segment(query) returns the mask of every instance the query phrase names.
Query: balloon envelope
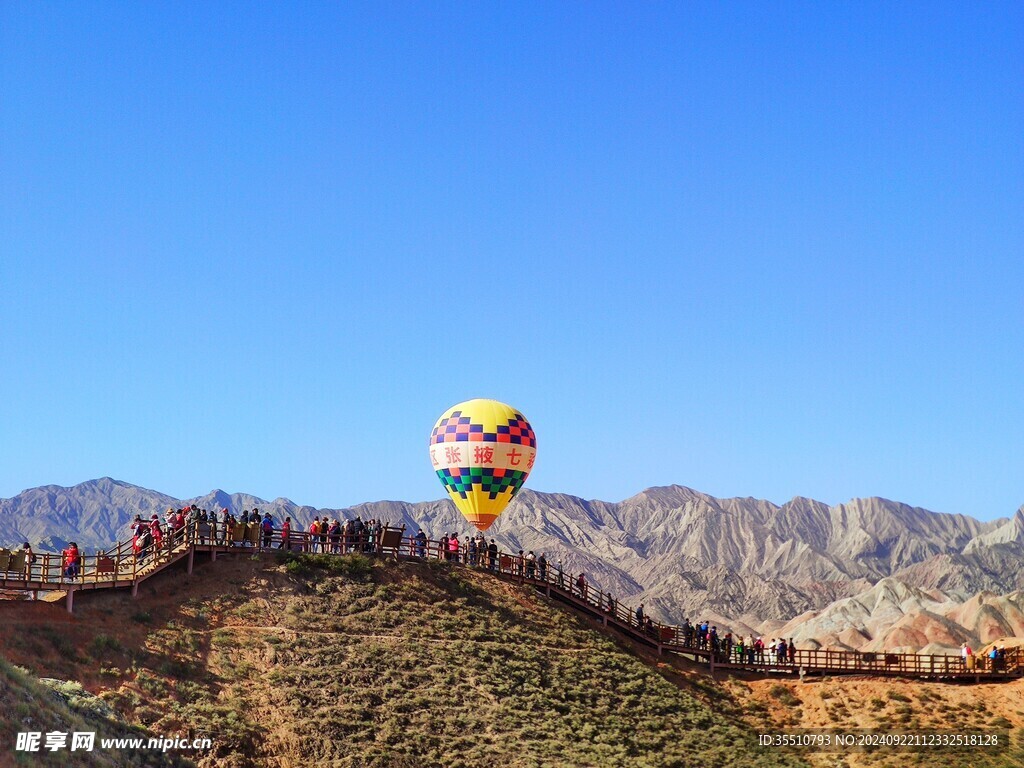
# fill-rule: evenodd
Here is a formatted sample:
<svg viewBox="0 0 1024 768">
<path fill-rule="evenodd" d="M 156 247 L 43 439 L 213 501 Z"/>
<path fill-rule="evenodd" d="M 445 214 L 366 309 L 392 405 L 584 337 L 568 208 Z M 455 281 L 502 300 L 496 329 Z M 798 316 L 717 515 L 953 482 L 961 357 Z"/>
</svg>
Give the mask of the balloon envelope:
<svg viewBox="0 0 1024 768">
<path fill-rule="evenodd" d="M 522 414 L 504 403 L 487 399 L 474 399 L 452 406 L 438 420 L 431 434 L 429 447 L 432 464 L 439 478 L 460 511 L 478 530 L 486 530 L 518 492 L 532 469 L 536 454 L 536 437 L 531 426 Z"/>
</svg>

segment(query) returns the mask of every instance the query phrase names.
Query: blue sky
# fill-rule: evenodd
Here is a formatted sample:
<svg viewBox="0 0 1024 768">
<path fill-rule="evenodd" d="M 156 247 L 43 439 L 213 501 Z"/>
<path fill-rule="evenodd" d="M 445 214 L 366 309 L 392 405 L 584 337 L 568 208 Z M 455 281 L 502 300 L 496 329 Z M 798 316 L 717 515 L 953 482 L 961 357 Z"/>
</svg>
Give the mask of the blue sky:
<svg viewBox="0 0 1024 768">
<path fill-rule="evenodd" d="M 932 509 L 989 518 L 1010 514 L 1024 502 L 1024 98 L 1024 12 L 1018 3 L 956 4 L 440 3 L 177 4 L 4 2 L 0 21 L 0 497 L 46 483 L 70 484 L 107 475 L 184 497 L 218 488 L 329 506 L 381 499 L 425 500 L 443 496 L 427 457 L 427 435 L 444 408 L 470 397 L 496 397 L 520 408 L 537 429 L 539 454 L 529 487 L 617 501 L 652 485 L 679 483 L 721 496 L 756 496 L 780 503 L 798 494 L 833 503 L 876 494 Z"/>
</svg>

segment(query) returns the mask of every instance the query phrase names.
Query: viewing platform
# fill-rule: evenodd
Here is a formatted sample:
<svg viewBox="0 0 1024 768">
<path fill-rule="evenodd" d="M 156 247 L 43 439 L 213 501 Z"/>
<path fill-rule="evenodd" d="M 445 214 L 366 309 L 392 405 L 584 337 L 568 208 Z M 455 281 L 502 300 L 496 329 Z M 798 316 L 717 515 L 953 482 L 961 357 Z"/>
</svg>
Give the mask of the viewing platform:
<svg viewBox="0 0 1024 768">
<path fill-rule="evenodd" d="M 741 674 L 811 677 L 842 676 L 898 677 L 975 683 L 1024 678 L 1024 649 L 1011 648 L 999 659 L 953 655 L 798 649 L 785 659 L 775 659 L 766 647 L 763 652 L 739 654 L 734 646 L 727 652 L 710 648 L 681 627 L 654 621 L 637 623 L 636 611 L 609 597 L 599 589 L 554 567 L 532 565 L 520 556 L 499 551 L 492 559 L 486 551 L 472 555 L 464 543 L 456 553 L 443 548 L 441 542 L 407 537 L 405 527 L 383 526 L 376 537 L 365 534 L 350 537 L 292 531 L 285 542 L 279 529 L 265 535 L 258 523 L 237 524 L 228 532 L 219 524 L 197 523 L 170 533 L 159 548 L 151 546 L 137 553 L 130 542 L 120 542 L 110 550 L 80 557 L 78 574 L 72 579 L 65 575 L 61 554 L 41 553 L 30 564 L 22 550 L 0 550 L 0 589 L 34 594 L 64 592 L 68 612 L 73 612 L 75 592 L 91 590 L 130 588 L 137 597 L 139 584 L 173 564 L 184 560 L 187 573 L 192 573 L 197 552 L 213 560 L 226 555 L 272 555 L 287 552 L 340 556 L 355 553 L 406 560 L 436 560 L 476 569 L 537 590 L 606 628 L 662 655 L 673 654 L 715 670 Z"/>
</svg>

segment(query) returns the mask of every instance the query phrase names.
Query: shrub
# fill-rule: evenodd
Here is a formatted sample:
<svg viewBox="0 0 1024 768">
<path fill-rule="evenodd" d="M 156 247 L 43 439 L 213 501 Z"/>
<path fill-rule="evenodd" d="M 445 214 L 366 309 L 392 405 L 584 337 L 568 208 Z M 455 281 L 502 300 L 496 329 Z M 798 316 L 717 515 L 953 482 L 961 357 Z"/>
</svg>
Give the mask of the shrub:
<svg viewBox="0 0 1024 768">
<path fill-rule="evenodd" d="M 788 707 L 795 706 L 801 704 L 801 700 L 793 694 L 791 690 L 786 686 L 781 684 L 775 684 L 769 690 L 769 694 L 782 704 Z"/>
<path fill-rule="evenodd" d="M 111 653 L 116 653 L 123 650 L 123 646 L 116 638 L 103 634 L 97 634 L 90 642 L 88 648 L 89 655 L 97 659 L 104 657 Z"/>
</svg>

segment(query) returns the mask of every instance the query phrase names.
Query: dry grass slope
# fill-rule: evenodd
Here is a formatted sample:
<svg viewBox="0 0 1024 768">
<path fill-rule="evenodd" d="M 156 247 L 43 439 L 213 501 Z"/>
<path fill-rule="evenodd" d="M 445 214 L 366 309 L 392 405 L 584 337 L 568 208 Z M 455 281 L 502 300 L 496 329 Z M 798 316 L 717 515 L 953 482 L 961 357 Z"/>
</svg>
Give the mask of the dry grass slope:
<svg viewBox="0 0 1024 768">
<path fill-rule="evenodd" d="M 198 760 L 200 766 L 461 767 L 501 764 L 502 768 L 735 766 L 744 768 L 802 765 L 798 760 L 760 751 L 728 693 L 705 686 L 692 686 L 672 670 L 659 671 L 543 597 L 485 575 L 438 564 L 398 563 L 351 556 L 341 559 L 308 557 L 276 562 L 241 557 L 199 569 L 187 585 L 173 572 L 150 582 L 138 604 L 121 595 L 98 594 L 76 604 L 77 616 L 61 633 L 74 652 L 49 654 L 47 639 L 34 637 L 6 644 L 5 652 L 36 660 L 33 672 L 80 679 L 125 717 L 154 733 L 211 735 L 216 751 Z"/>
<path fill-rule="evenodd" d="M 102 701 L 75 683 L 52 681 L 45 685 L 26 670 L 0 659 L 0 739 L 6 748 L 0 755 L 0 765 L 65 766 L 71 764 L 85 768 L 144 766 L 189 766 L 191 762 L 147 751 L 123 751 L 113 755 L 98 749 L 91 751 L 76 750 L 73 754 L 66 751 L 14 752 L 18 732 L 95 732 L 97 746 L 101 738 L 116 738 L 149 737 L 145 730 L 127 725 Z"/>
</svg>

